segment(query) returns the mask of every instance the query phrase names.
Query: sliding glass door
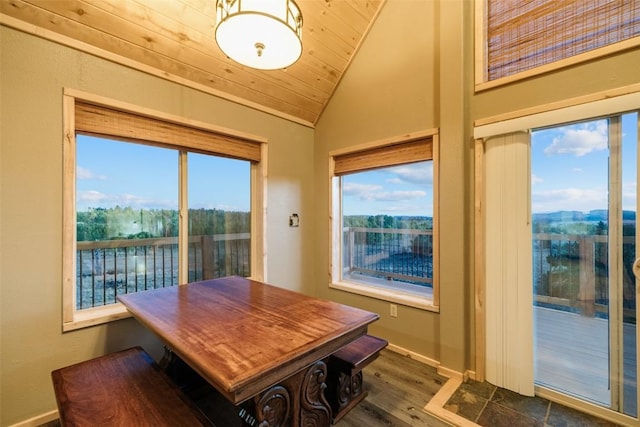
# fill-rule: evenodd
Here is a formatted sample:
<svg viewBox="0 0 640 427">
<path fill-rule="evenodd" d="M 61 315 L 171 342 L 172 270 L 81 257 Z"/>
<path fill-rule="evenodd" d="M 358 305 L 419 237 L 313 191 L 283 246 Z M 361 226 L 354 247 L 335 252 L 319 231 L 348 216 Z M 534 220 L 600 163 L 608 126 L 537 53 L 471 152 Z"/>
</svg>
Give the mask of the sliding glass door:
<svg viewBox="0 0 640 427">
<path fill-rule="evenodd" d="M 640 255 L 636 216 L 638 209 L 638 113 L 630 113 L 595 120 L 533 131 L 531 137 L 531 189 L 533 269 L 535 380 L 537 385 L 629 415 L 637 418 L 637 384 L 636 279 L 633 273 L 633 263 Z"/>
</svg>

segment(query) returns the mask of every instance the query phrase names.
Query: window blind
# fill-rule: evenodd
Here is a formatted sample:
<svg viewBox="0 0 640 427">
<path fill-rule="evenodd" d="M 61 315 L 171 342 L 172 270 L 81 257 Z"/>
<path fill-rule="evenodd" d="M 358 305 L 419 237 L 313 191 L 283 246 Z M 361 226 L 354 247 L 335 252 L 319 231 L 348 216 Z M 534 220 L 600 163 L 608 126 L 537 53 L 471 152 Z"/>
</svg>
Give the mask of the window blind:
<svg viewBox="0 0 640 427">
<path fill-rule="evenodd" d="M 487 0 L 487 77 L 489 81 L 504 77 L 635 37 L 640 35 L 640 0 Z"/>
<path fill-rule="evenodd" d="M 484 195 L 485 225 L 485 300 L 484 310 L 486 314 L 486 379 L 493 384 L 527 396 L 534 396 L 533 325 L 532 242 L 530 215 L 530 205 L 529 178 L 531 173 L 529 156 L 530 134 L 526 132 L 517 132 L 485 139 Z"/>
<path fill-rule="evenodd" d="M 384 167 L 388 167 L 403 164 L 431 160 L 433 159 L 433 141 L 431 137 L 367 149 L 360 151 L 334 156 L 334 176 L 342 175 L 350 173 Z"/>
<path fill-rule="evenodd" d="M 76 131 L 90 135 L 101 136 L 107 135 L 111 138 L 118 137 L 126 140 L 179 149 L 187 149 L 192 151 L 257 162 L 261 160 L 261 143 L 208 130 L 118 110 L 83 102 L 76 101 L 75 108 L 75 125 Z"/>
</svg>

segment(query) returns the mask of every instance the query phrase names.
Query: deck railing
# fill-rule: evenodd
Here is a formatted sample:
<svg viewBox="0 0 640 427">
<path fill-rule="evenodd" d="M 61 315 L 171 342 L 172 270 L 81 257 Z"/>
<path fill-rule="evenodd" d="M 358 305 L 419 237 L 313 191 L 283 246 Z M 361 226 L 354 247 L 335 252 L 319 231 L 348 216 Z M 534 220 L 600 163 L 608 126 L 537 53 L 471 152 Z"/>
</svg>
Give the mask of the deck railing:
<svg viewBox="0 0 640 427">
<path fill-rule="evenodd" d="M 396 280 L 423 286 L 432 287 L 433 267 L 432 263 L 433 243 L 432 230 L 398 229 L 370 228 L 360 227 L 344 227 L 343 232 L 343 267 L 345 276 L 357 274 L 361 277 L 381 278 L 389 280 Z"/>
<path fill-rule="evenodd" d="M 604 235 L 584 235 L 537 233 L 533 235 L 533 279 L 535 304 L 580 313 L 584 315 L 606 317 L 608 313 L 609 296 L 608 281 L 608 237 Z M 432 231 L 426 230 L 344 227 L 343 232 L 343 273 L 349 276 L 356 275 L 364 280 L 368 278 L 377 279 L 397 280 L 432 287 L 433 268 L 432 263 L 433 241 Z M 631 271 L 631 266 L 635 258 L 635 237 L 623 237 L 623 304 L 625 321 L 635 322 L 635 279 Z"/>
<path fill-rule="evenodd" d="M 76 309 L 82 309 L 115 303 L 117 295 L 170 286 L 178 285 L 178 242 L 177 237 L 162 238 L 130 239 L 84 242 L 77 242 Z M 216 235 L 190 236 L 188 242 L 188 277 L 189 282 L 231 275 L 250 276 L 250 233 L 245 233 Z"/>
<path fill-rule="evenodd" d="M 533 235 L 533 279 L 535 304 L 576 312 L 590 316 L 608 316 L 608 255 L 606 235 L 580 235 L 537 233 Z M 81 309 L 114 303 L 117 295 L 178 284 L 178 256 L 177 237 L 164 238 L 132 239 L 77 243 L 77 308 Z M 343 231 L 343 265 L 345 274 L 366 278 L 394 280 L 432 288 L 433 266 L 433 236 L 431 230 L 387 229 L 356 227 L 345 227 Z M 248 276 L 250 272 L 250 233 L 195 236 L 189 237 L 189 282 L 230 275 Z M 635 322 L 635 278 L 630 270 L 635 256 L 635 241 L 633 237 L 623 237 L 623 303 L 625 320 Z"/>
<path fill-rule="evenodd" d="M 608 237 L 604 235 L 581 235 L 537 233 L 533 235 L 533 271 L 534 301 L 537 305 L 553 307 L 590 316 L 608 317 L 609 293 L 608 278 L 609 270 Z M 635 278 L 631 269 L 636 253 L 635 237 L 623 237 L 623 267 L 622 271 L 623 305 L 625 321 L 635 322 Z"/>
</svg>

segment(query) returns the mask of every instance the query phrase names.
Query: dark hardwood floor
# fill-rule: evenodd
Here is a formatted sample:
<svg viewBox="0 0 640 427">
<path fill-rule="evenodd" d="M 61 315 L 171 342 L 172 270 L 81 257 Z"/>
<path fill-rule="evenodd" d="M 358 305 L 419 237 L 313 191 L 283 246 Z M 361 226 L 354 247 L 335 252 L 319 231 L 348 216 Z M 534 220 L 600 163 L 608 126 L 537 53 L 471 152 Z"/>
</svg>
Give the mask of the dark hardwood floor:
<svg viewBox="0 0 640 427">
<path fill-rule="evenodd" d="M 401 355 L 385 349 L 378 358 L 363 370 L 365 387 L 369 392 L 368 396 L 334 426 L 339 427 L 392 427 L 425 426 L 443 427 L 451 425 L 424 411 L 425 406 L 447 381 L 446 377 L 437 374 L 436 369 Z M 524 426 L 541 427 L 592 426 L 603 427 L 616 425 L 538 398 L 526 398 L 488 384 L 471 381 L 461 386 L 444 406 L 446 410 L 466 419 L 470 425 L 493 427 L 517 427 Z M 187 392 L 205 414 L 212 417 L 214 409 L 218 427 L 247 426 L 239 421 L 237 408 L 230 406 L 227 414 L 221 414 L 219 410 L 223 404 L 221 396 L 211 392 L 210 386 L 192 388 Z M 60 423 L 56 420 L 43 425 L 47 427 L 58 427 Z"/>
<path fill-rule="evenodd" d="M 436 369 L 389 350 L 383 350 L 376 360 L 363 369 L 365 388 L 369 393 L 366 399 L 353 409 L 341 420 L 335 425 L 339 427 L 376 427 L 435 426 L 451 426 L 422 410 L 430 399 L 437 393 L 447 380 L 447 378 L 437 374 Z"/>
<path fill-rule="evenodd" d="M 334 426 L 339 427 L 389 427 L 430 426 L 441 427 L 449 425 L 426 413 L 423 408 L 448 379 L 437 374 L 435 369 L 388 350 L 383 350 L 378 358 L 363 369 L 365 389 L 369 391 L 369 395 Z M 225 427 L 241 427 L 246 425 L 239 421 L 237 408 L 225 405 L 224 398 L 212 391 L 208 385 L 186 389 L 189 395 L 207 416 L 215 421 L 216 426 Z"/>
</svg>

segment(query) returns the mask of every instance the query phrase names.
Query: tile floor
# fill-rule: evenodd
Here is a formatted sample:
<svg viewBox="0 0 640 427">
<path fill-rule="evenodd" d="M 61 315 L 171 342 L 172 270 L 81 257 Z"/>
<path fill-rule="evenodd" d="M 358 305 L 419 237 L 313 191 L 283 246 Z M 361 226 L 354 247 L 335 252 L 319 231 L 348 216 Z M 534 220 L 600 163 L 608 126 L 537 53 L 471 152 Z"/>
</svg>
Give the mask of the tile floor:
<svg viewBox="0 0 640 427">
<path fill-rule="evenodd" d="M 480 426 L 495 427 L 584 427 L 616 426 L 618 425 L 552 402 L 539 397 L 528 397 L 497 387 L 485 382 L 468 381 L 460 386 L 447 402 L 444 408 L 474 422 Z"/>
</svg>

